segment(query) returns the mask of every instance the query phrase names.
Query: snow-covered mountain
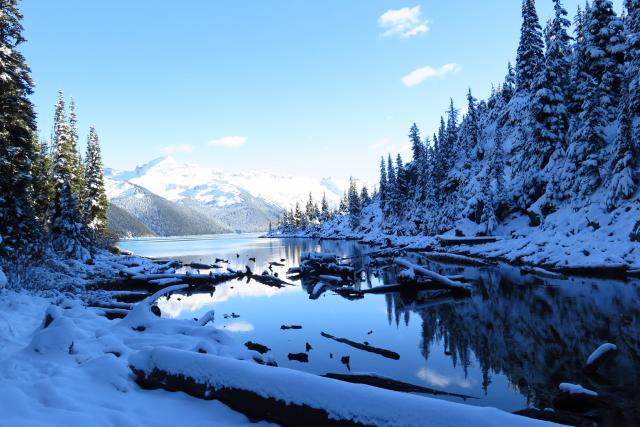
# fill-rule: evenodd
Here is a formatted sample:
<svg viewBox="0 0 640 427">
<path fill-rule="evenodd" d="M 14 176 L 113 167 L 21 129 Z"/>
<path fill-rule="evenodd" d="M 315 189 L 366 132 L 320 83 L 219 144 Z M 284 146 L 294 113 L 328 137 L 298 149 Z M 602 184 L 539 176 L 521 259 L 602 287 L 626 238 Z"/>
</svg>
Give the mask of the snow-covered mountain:
<svg viewBox="0 0 640 427">
<path fill-rule="evenodd" d="M 238 231 L 266 231 L 270 222 L 274 222 L 283 209 L 293 208 L 296 202 L 306 202 L 310 191 L 318 202 L 325 194 L 330 205 L 337 206 L 342 195 L 349 182 L 344 180 L 281 175 L 263 171 L 249 171 L 230 173 L 214 168 L 178 161 L 171 157 L 162 157 L 141 165 L 130 171 L 105 170 L 106 186 L 108 198 L 118 209 L 112 209 L 112 223 L 131 224 L 131 218 L 121 219 L 123 211 L 133 216 L 157 235 L 167 235 L 178 232 L 182 234 L 201 234 L 211 232 Z M 124 228 L 116 231 L 120 234 L 137 235 L 137 231 Z M 169 224 L 178 217 L 183 225 L 177 229 Z M 193 227 L 183 226 L 190 223 Z"/>
</svg>

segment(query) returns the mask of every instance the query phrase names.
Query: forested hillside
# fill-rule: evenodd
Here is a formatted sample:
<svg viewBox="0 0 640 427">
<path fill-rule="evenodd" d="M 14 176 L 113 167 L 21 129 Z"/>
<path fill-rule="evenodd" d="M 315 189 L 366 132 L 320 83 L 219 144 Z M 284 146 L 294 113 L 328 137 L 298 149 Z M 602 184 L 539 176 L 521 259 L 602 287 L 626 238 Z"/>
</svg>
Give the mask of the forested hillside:
<svg viewBox="0 0 640 427">
<path fill-rule="evenodd" d="M 305 230 L 373 235 L 376 230 L 388 235 L 433 235 L 457 231 L 458 235 L 540 236 L 545 234 L 597 240 L 598 234 L 628 241 L 638 239 L 634 226 L 640 217 L 637 204 L 638 152 L 640 141 L 640 0 L 625 0 L 625 11 L 616 13 L 610 0 L 596 0 L 577 10 L 572 24 L 560 0 L 554 0 L 554 17 L 544 25 L 540 23 L 533 0 L 522 2 L 522 28 L 514 67 L 509 64 L 502 84 L 493 87 L 489 99 L 477 100 L 470 89 L 467 96 L 468 108 L 462 117 L 452 101 L 435 134 L 424 135 L 415 123 L 408 132 L 414 158 L 406 163 L 399 155 L 381 159 L 379 186 L 370 204 L 355 190 L 348 193 L 339 211 L 327 216 L 331 220 L 315 220 L 314 209 L 286 214 L 280 227 L 285 233 Z"/>
</svg>

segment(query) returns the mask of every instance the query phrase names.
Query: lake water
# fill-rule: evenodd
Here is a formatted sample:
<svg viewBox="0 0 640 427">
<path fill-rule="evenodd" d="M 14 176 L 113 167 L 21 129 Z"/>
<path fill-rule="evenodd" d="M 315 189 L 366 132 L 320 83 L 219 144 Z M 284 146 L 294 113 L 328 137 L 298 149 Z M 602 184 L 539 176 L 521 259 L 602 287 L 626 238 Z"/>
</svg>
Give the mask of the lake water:
<svg viewBox="0 0 640 427">
<path fill-rule="evenodd" d="M 532 406 L 541 408 L 550 406 L 560 381 L 590 385 L 581 370 L 589 354 L 605 341 L 615 343 L 620 351 L 615 360 L 600 370 L 603 382 L 631 392 L 631 399 L 640 398 L 640 285 L 636 282 L 574 278 L 563 280 L 550 280 L 522 274 L 513 267 L 471 268 L 423 261 L 433 270 L 450 274 L 461 274 L 474 280 L 474 292 L 470 298 L 431 303 L 421 292 L 368 295 L 363 299 L 352 301 L 327 291 L 318 299 L 310 299 L 311 287 L 297 281 L 291 286 L 278 289 L 254 282 L 234 281 L 218 285 L 213 294 L 175 295 L 158 303 L 164 316 L 179 318 L 197 318 L 215 308 L 215 327 L 224 329 L 243 343 L 250 340 L 268 346 L 278 365 L 319 374 L 332 373 L 374 373 L 410 383 L 477 397 L 466 401 L 470 404 L 493 406 L 512 411 Z M 289 267 L 298 266 L 301 254 L 306 251 L 321 251 L 343 256 L 359 256 L 375 249 L 350 241 L 318 241 L 310 239 L 262 239 L 255 235 L 226 235 L 209 238 L 133 240 L 121 242 L 120 246 L 139 255 L 213 264 L 215 258 L 227 259 L 231 268 L 244 269 L 247 264 L 257 274 L 268 268 L 268 262 L 284 260 L 285 266 L 273 269 L 284 279 Z M 400 360 L 392 360 L 321 337 L 321 332 L 391 350 L 400 354 Z M 361 288 L 396 283 L 393 271 L 377 273 L 371 269 L 361 284 Z M 305 352 L 306 343 L 310 343 L 309 363 L 290 361 L 287 354 Z M 302 325 L 301 330 L 282 330 L 280 325 Z M 349 368 L 340 362 L 343 355 L 351 357 Z M 447 400 L 462 401 L 454 397 L 439 397 Z M 356 265 L 368 259 L 354 258 Z M 412 254 L 416 262 L 420 255 Z"/>
</svg>

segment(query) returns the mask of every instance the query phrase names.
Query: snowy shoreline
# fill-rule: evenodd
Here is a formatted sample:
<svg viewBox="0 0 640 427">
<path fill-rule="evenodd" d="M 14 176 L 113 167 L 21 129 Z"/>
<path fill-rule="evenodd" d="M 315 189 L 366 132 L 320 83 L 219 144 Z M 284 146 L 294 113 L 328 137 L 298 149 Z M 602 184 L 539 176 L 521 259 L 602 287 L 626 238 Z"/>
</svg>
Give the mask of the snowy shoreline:
<svg viewBox="0 0 640 427">
<path fill-rule="evenodd" d="M 630 215 L 624 215 L 615 222 L 604 217 L 596 229 L 584 228 L 580 222 L 588 221 L 589 212 L 578 213 L 561 211 L 546 218 L 546 226 L 528 227 L 529 219 L 523 215 L 515 215 L 499 229 L 495 236 L 476 236 L 477 225 L 465 220 L 458 222 L 456 228 L 442 235 L 430 236 L 397 235 L 382 232 L 386 225 L 374 203 L 363 211 L 360 223 L 368 225 L 354 231 L 349 222 L 349 216 L 339 216 L 328 222 L 311 226 L 303 230 L 275 230 L 262 236 L 266 238 L 309 238 L 337 240 L 352 240 L 391 250 L 422 251 L 440 252 L 445 254 L 466 256 L 494 262 L 501 262 L 517 267 L 528 267 L 561 274 L 581 276 L 616 278 L 640 277 L 640 243 L 632 241 L 628 237 L 635 224 Z M 575 234 L 570 226 L 580 230 Z"/>
</svg>

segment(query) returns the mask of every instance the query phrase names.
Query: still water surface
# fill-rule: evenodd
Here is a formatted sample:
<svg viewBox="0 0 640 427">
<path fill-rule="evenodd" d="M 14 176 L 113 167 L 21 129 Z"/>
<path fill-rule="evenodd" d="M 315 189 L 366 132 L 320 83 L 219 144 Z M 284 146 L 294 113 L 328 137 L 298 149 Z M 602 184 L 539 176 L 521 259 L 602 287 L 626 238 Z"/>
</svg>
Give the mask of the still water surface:
<svg viewBox="0 0 640 427">
<path fill-rule="evenodd" d="M 420 292 L 367 295 L 364 299 L 352 301 L 327 291 L 317 299 L 309 298 L 314 286 L 295 281 L 293 286 L 278 289 L 254 282 L 234 281 L 218 285 L 213 294 L 175 295 L 159 302 L 164 317 L 197 318 L 215 308 L 215 327 L 223 328 L 243 343 L 250 340 L 268 346 L 278 365 L 316 373 L 374 373 L 411 383 L 477 397 L 466 401 L 471 404 L 495 406 L 510 411 L 526 408 L 550 406 L 559 382 L 585 382 L 581 369 L 589 354 L 603 342 L 614 342 L 620 350 L 615 363 L 605 366 L 601 373 L 610 384 L 637 391 L 640 384 L 640 285 L 636 282 L 585 279 L 551 280 L 521 274 L 518 269 L 504 266 L 487 268 L 464 267 L 428 262 L 430 268 L 446 274 L 462 274 L 475 281 L 472 298 L 432 303 Z M 266 270 L 269 262 L 284 259 L 284 267 L 273 268 L 284 279 L 287 268 L 299 265 L 300 255 L 306 251 L 330 252 L 340 256 L 359 256 L 375 249 L 351 241 L 319 241 L 311 239 L 262 239 L 255 235 L 226 235 L 193 239 L 159 239 L 122 241 L 120 246 L 139 255 L 193 262 L 213 263 L 218 258 L 229 260 L 229 267 L 243 270 L 247 264 L 256 274 Z M 321 331 L 397 352 L 401 357 L 397 362 L 320 337 Z M 396 283 L 393 271 L 369 271 L 363 278 L 360 288 Z M 306 343 L 310 343 L 309 363 L 290 361 L 287 354 L 305 352 Z M 302 330 L 281 330 L 280 325 L 302 325 Z M 341 356 L 350 356 L 350 367 L 341 363 Z M 367 257 L 354 258 L 355 265 L 366 263 Z M 454 397 L 439 397 L 447 400 L 462 401 Z"/>
</svg>

